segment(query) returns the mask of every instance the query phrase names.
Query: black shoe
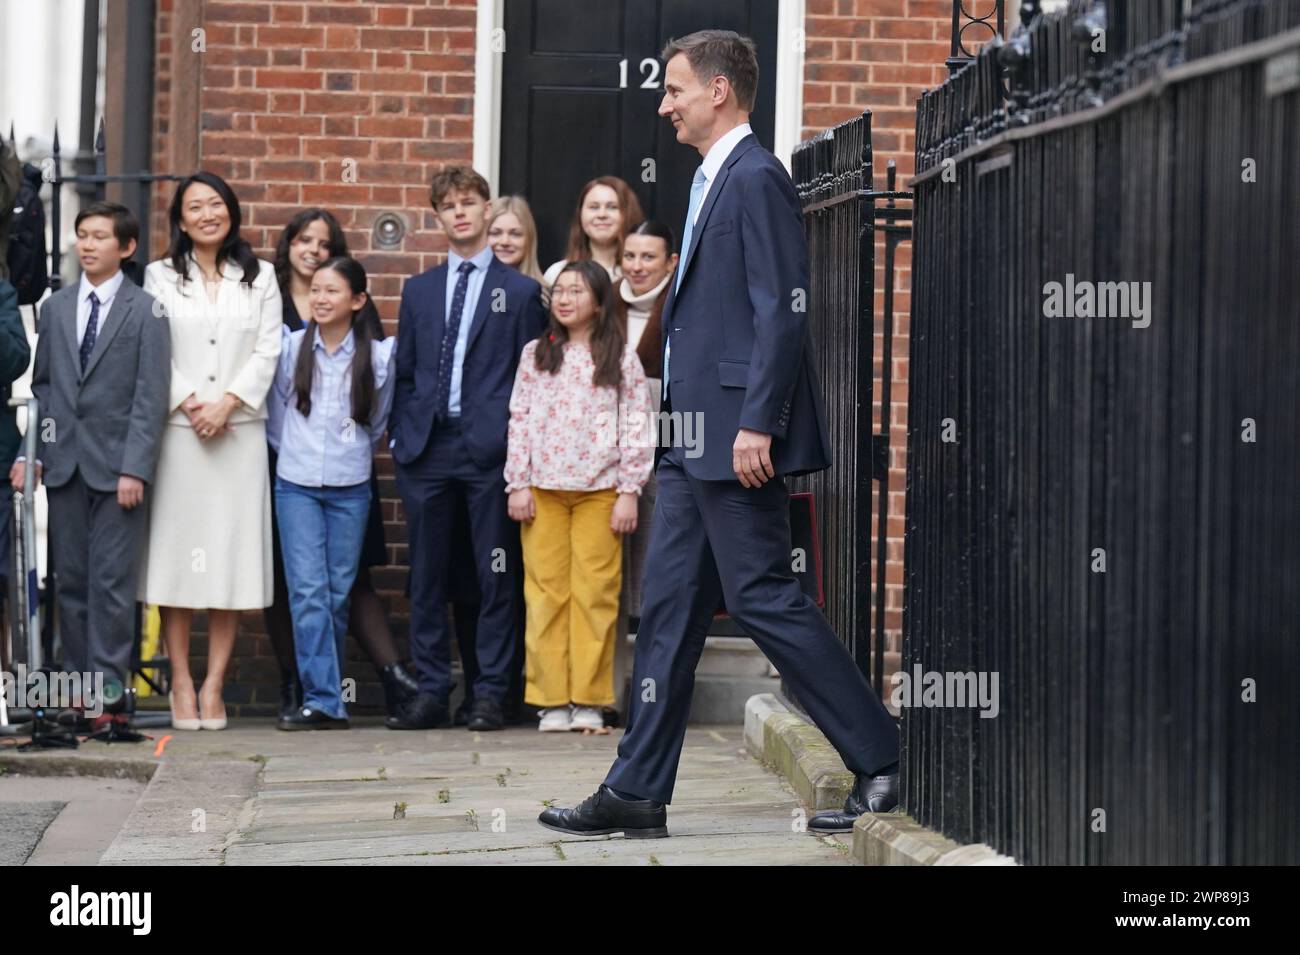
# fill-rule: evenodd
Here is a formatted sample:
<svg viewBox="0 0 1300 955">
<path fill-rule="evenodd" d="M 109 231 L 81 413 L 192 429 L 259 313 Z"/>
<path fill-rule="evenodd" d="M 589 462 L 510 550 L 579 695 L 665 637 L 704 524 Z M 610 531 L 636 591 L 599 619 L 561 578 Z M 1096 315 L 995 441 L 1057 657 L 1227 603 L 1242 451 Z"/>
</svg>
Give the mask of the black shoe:
<svg viewBox="0 0 1300 955">
<path fill-rule="evenodd" d="M 503 729 L 504 723 L 503 713 L 501 705 L 495 701 L 484 699 L 477 699 L 473 702 L 468 715 L 467 726 L 470 731 L 495 731 Z"/>
<path fill-rule="evenodd" d="M 303 708 L 304 701 L 301 682 L 295 672 L 282 672 L 280 678 L 280 713 L 281 719 L 294 715 Z"/>
<path fill-rule="evenodd" d="M 337 718 L 330 716 L 322 711 L 309 707 L 303 707 L 282 717 L 276 727 L 280 730 L 292 731 L 303 730 L 314 730 L 349 729 L 349 721 L 345 718 Z"/>
<path fill-rule="evenodd" d="M 808 831 L 820 833 L 851 832 L 858 817 L 866 813 L 880 813 L 889 812 L 898 806 L 899 773 L 874 776 L 859 775 L 843 809 L 818 813 L 809 820 Z"/>
<path fill-rule="evenodd" d="M 468 726 L 470 713 L 474 705 L 474 701 L 472 697 L 466 697 L 457 708 L 454 715 L 453 721 L 455 726 Z"/>
<path fill-rule="evenodd" d="M 447 705 L 429 693 L 417 692 L 400 707 L 395 715 L 388 716 L 384 724 L 390 729 L 401 730 L 435 729 L 449 724 L 449 713 Z"/>
<path fill-rule="evenodd" d="M 383 687 L 386 707 L 388 715 L 396 715 L 403 704 L 418 693 L 418 686 L 415 680 L 402 666 L 398 661 L 387 666 L 376 668 Z"/>
<path fill-rule="evenodd" d="M 630 839 L 667 837 L 666 810 L 664 803 L 641 799 L 629 800 L 618 796 L 602 783 L 598 790 L 576 807 L 571 809 L 547 808 L 538 817 L 539 823 L 546 828 L 572 835 L 587 836 L 620 833 Z"/>
</svg>

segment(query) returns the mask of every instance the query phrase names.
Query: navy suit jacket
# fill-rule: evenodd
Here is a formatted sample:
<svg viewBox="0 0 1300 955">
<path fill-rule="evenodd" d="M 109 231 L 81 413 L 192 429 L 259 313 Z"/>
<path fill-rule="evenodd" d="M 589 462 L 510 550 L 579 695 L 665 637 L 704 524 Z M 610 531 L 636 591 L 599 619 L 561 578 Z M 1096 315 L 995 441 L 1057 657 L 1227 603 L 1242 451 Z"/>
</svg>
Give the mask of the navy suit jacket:
<svg viewBox="0 0 1300 955">
<path fill-rule="evenodd" d="M 693 229 L 691 248 L 684 253 L 680 286 L 670 292 L 661 315 L 665 342 L 671 334 L 669 397 L 672 413 L 699 414 L 694 420 L 702 421 L 702 455 L 683 459 L 687 472 L 700 480 L 735 480 L 731 450 L 740 427 L 772 435 L 771 458 L 777 475 L 796 475 L 829 468 L 831 460 L 820 386 L 813 361 L 811 332 L 807 320 L 810 277 L 807 244 L 797 195 L 784 167 L 751 133 L 738 142 L 712 182 Z"/>
<path fill-rule="evenodd" d="M 506 456 L 510 400 L 517 364 L 524 345 L 540 334 L 546 324 L 539 283 L 492 258 L 475 309 L 463 361 L 460 396 L 462 431 L 472 462 L 482 468 L 503 467 Z M 424 453 L 432 431 L 438 370 L 446 321 L 446 287 L 449 266 L 445 263 L 406 280 L 403 288 L 399 316 L 395 387 L 389 428 L 395 462 L 405 466 Z"/>
</svg>

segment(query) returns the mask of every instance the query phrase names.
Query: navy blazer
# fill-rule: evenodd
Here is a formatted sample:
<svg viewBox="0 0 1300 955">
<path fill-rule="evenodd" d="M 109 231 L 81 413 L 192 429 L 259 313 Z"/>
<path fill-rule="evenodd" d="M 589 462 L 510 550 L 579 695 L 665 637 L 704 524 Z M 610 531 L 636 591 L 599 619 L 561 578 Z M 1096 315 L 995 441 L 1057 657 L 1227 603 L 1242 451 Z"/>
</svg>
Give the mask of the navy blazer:
<svg viewBox="0 0 1300 955">
<path fill-rule="evenodd" d="M 538 282 L 492 258 L 476 305 L 463 361 L 460 397 L 463 434 L 472 462 L 481 468 L 503 467 L 506 456 L 509 406 L 518 360 L 525 344 L 538 336 L 547 324 Z M 446 318 L 446 288 L 448 269 L 446 262 L 405 281 L 399 313 L 395 387 L 389 429 L 395 462 L 405 465 L 420 457 L 428 444 L 434 420 L 434 399 Z"/>
<path fill-rule="evenodd" d="M 807 319 L 810 278 L 807 244 L 797 194 L 783 165 L 750 134 L 739 141 L 712 182 L 693 229 L 691 247 L 683 255 L 680 286 L 670 292 L 661 316 L 665 342 L 671 333 L 669 397 L 672 412 L 691 413 L 702 423 L 702 455 L 685 457 L 685 470 L 700 480 L 736 480 L 732 465 L 734 440 L 740 427 L 772 435 L 771 458 L 777 475 L 796 475 L 829 468 L 831 461 L 821 390 L 813 361 L 811 333 Z"/>
</svg>

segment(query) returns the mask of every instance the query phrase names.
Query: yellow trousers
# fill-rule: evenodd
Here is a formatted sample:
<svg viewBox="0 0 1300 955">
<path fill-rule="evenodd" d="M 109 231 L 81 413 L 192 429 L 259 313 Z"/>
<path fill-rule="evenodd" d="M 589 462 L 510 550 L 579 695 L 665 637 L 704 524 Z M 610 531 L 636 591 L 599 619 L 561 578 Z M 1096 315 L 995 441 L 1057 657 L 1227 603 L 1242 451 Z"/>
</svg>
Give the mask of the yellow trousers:
<svg viewBox="0 0 1300 955">
<path fill-rule="evenodd" d="M 622 572 L 622 539 L 609 525 L 617 494 L 615 490 L 561 491 L 532 488 L 536 514 L 534 520 L 521 525 L 526 607 L 526 703 L 546 708 L 568 705 L 605 706 L 614 704 L 613 666 Z"/>
</svg>

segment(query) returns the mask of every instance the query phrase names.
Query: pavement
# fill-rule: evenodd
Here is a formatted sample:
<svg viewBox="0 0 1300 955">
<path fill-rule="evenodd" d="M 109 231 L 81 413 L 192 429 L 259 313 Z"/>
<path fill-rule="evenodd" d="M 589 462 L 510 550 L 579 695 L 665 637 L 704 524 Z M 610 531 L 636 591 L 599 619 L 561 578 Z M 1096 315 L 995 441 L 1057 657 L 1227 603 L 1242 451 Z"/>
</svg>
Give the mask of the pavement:
<svg viewBox="0 0 1300 955">
<path fill-rule="evenodd" d="M 350 731 L 280 732 L 270 720 L 236 719 L 223 732 L 154 730 L 150 741 L 134 744 L 88 742 L 72 754 L 3 754 L 5 787 L 15 771 L 27 778 L 45 771 L 150 779 L 121 823 L 107 814 L 95 834 L 103 845 L 100 864 L 308 865 L 575 864 L 775 864 L 848 865 L 851 836 L 815 836 L 802 829 L 807 812 L 784 779 L 765 768 L 747 751 L 742 726 L 692 726 L 688 732 L 673 803 L 669 806 L 668 839 L 574 838 L 542 828 L 535 819 L 545 805 L 571 806 L 595 790 L 613 758 L 620 735 L 539 734 L 532 726 L 484 734 L 455 729 L 395 733 L 375 718 L 355 720 Z M 30 832 L 50 816 L 51 804 L 66 800 L 68 780 L 48 776 L 45 790 L 29 787 L 22 794 Z M 57 855 L 39 843 L 30 849 L 29 863 L 59 860 Z M 127 788 L 138 780 L 101 779 Z M 45 833 L 60 825 L 56 814 Z"/>
</svg>

